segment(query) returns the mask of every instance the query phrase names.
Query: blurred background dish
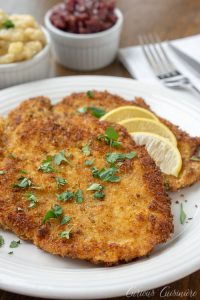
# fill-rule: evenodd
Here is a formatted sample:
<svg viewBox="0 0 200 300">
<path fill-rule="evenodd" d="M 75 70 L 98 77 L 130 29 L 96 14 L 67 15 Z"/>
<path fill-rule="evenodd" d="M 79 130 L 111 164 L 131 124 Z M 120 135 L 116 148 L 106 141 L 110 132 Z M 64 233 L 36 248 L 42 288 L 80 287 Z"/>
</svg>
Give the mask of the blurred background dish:
<svg viewBox="0 0 200 300">
<path fill-rule="evenodd" d="M 52 13 L 50 19 L 53 25 L 57 28 L 63 31 L 68 32 L 79 34 L 84 34 L 97 33 L 106 30 L 110 28 L 115 24 L 117 20 L 117 16 L 115 12 L 115 2 L 108 0 L 73 0 L 65 0 L 64 2 L 57 5 L 52 9 Z"/>
<path fill-rule="evenodd" d="M 123 15 L 119 9 L 114 9 L 115 17 L 112 12 L 111 15 L 113 22 L 106 20 L 105 23 L 101 22 L 101 24 L 97 22 L 91 25 L 91 19 L 89 16 L 90 26 L 87 27 L 85 23 L 80 27 L 74 26 L 74 33 L 64 31 L 68 28 L 68 30 L 72 31 L 72 23 L 69 23 L 68 27 L 63 22 L 63 30 L 56 28 L 61 27 L 58 12 L 60 9 L 60 14 L 66 13 L 61 3 L 48 11 L 45 16 L 45 24 L 50 34 L 52 41 L 53 50 L 56 58 L 59 63 L 68 68 L 75 70 L 89 71 L 102 68 L 110 64 L 115 59 L 119 46 L 121 31 L 123 23 Z M 81 31 L 88 32 L 93 32 L 91 33 L 80 33 Z M 52 17 L 54 23 L 52 23 Z M 75 18 L 74 22 L 77 22 Z M 57 27 L 54 25 L 57 24 Z"/>
<path fill-rule="evenodd" d="M 48 77 L 49 70 L 49 50 L 50 48 L 49 43 L 50 41 L 48 32 L 39 25 L 32 15 L 9 15 L 1 9 L 0 11 L 0 88 L 4 88 L 13 85 Z"/>
<path fill-rule="evenodd" d="M 0 64 L 5 64 L 29 60 L 43 49 L 47 43 L 45 35 L 40 26 L 34 18 L 34 17 L 30 15 L 18 14 L 14 15 L 9 15 L 1 9 L 0 12 Z"/>
<path fill-rule="evenodd" d="M 42 29 L 46 37 L 47 41 L 47 43 L 43 49 L 37 54 L 30 59 L 25 61 L 5 64 L 0 64 L 0 88 L 5 88 L 10 86 L 19 84 L 31 81 L 47 78 L 49 73 L 49 60 L 50 44 L 49 46 L 50 39 L 47 31 L 44 28 Z"/>
</svg>

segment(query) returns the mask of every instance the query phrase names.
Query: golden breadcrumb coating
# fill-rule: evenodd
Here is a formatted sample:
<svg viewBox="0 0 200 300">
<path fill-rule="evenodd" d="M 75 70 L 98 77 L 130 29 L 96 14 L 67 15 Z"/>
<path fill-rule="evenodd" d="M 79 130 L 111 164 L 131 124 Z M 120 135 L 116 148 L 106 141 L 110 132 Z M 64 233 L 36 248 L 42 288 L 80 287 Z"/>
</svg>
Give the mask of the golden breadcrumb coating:
<svg viewBox="0 0 200 300">
<path fill-rule="evenodd" d="M 173 230 L 173 223 L 170 206 L 170 200 L 164 190 L 162 176 L 154 162 L 143 147 L 136 146 L 126 130 L 121 125 L 112 125 L 119 134 L 120 148 L 113 148 L 104 141 L 97 140 L 98 136 L 104 134 L 106 129 L 111 125 L 107 122 L 102 122 L 86 114 L 75 114 L 76 106 L 82 105 L 84 97 L 78 101 L 78 96 L 71 96 L 66 108 L 65 101 L 53 107 L 48 98 L 40 97 L 23 102 L 20 106 L 12 111 L 2 124 L 2 134 L 0 144 L 1 152 L 0 169 L 6 172 L 0 176 L 0 222 L 1 226 L 14 232 L 20 237 L 31 241 L 37 246 L 44 250 L 54 254 L 87 260 L 97 264 L 113 265 L 123 262 L 127 262 L 139 257 L 147 255 L 157 244 L 166 242 Z M 111 167 L 104 157 L 109 152 L 129 153 L 135 150 L 136 156 L 131 159 L 126 159 L 119 165 L 117 175 L 120 179 L 119 183 L 104 181 L 93 176 L 91 168 L 95 166 L 98 170 Z M 47 173 L 37 169 L 48 156 L 52 157 L 64 150 L 67 161 L 62 161 L 60 165 L 53 165 L 53 172 Z M 43 225 L 42 221 L 45 215 L 55 204 L 59 205 L 63 211 L 62 218 L 65 214 L 72 219 L 67 224 L 61 225 L 61 218 L 51 218 Z M 75 193 L 79 188 L 82 192 L 85 200 L 81 203 L 77 203 L 74 198 L 65 202 L 58 200 L 57 195 L 67 191 Z M 105 197 L 100 199 L 94 199 L 94 191 L 86 190 L 93 182 L 104 186 Z M 16 186 L 22 176 L 31 181 L 28 186 L 21 188 Z M 35 207 L 30 208 L 28 197 L 32 192 L 37 199 Z M 68 181 L 65 185 L 58 187 L 56 183 L 57 175 Z M 85 144 L 89 144 L 90 153 L 87 157 L 81 149 Z M 61 238 L 60 232 L 71 230 L 68 238 Z M 110 109 L 115 105 L 106 103 L 101 106 Z M 93 160 L 93 166 L 84 165 L 87 160 Z M 70 118 L 71 113 L 74 117 Z M 96 103 L 100 106 L 100 102 Z"/>
<path fill-rule="evenodd" d="M 182 169 L 178 177 L 170 175 L 163 174 L 164 180 L 165 185 L 168 190 L 172 191 L 176 191 L 180 189 L 185 187 L 190 186 L 196 182 L 200 179 L 200 162 L 191 160 L 191 157 L 195 155 L 198 151 L 200 147 L 200 137 L 192 137 L 177 126 L 166 120 L 157 116 L 161 122 L 169 128 L 173 132 L 176 137 L 178 144 L 178 148 L 181 154 L 182 159 L 183 163 Z M 151 111 L 150 107 L 148 106 L 142 98 L 136 97 L 135 101 L 128 102 L 122 98 L 116 95 L 113 95 L 107 92 L 101 92 L 93 91 L 94 98 L 92 99 L 88 97 L 86 93 L 75 93 L 65 98 L 64 98 L 63 102 L 59 103 L 55 108 L 57 112 L 61 112 L 69 118 L 77 114 L 77 108 L 85 106 L 93 106 L 104 109 L 107 112 L 118 107 L 126 105 L 136 105 L 143 108 L 147 109 Z"/>
</svg>

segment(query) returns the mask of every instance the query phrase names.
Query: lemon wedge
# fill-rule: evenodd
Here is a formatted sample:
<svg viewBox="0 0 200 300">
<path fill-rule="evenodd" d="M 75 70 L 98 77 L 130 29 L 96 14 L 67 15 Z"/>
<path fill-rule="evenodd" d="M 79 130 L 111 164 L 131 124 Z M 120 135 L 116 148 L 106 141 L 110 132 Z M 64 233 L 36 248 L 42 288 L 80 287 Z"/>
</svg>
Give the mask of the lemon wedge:
<svg viewBox="0 0 200 300">
<path fill-rule="evenodd" d="M 154 120 L 152 120 L 141 118 L 133 118 L 125 120 L 124 120 L 118 123 L 124 126 L 128 131 L 129 133 L 136 132 L 143 132 L 154 133 L 158 135 L 167 139 L 175 146 L 177 145 L 177 141 L 176 138 L 170 129 L 166 126 L 161 123 Z"/>
<path fill-rule="evenodd" d="M 130 133 L 130 134 L 135 142 L 139 145 L 145 145 L 146 148 L 149 154 L 155 162 L 158 167 L 160 167 L 161 171 L 166 174 L 171 175 L 173 175 L 177 177 L 182 167 L 182 160 L 181 155 L 178 149 L 171 143 L 165 138 L 162 137 L 156 134 L 144 132 L 133 132 L 135 133 Z"/>
<path fill-rule="evenodd" d="M 131 118 L 142 118 L 151 119 L 156 121 L 157 120 L 158 122 L 158 119 L 154 114 L 147 110 L 139 107 L 133 106 L 121 106 L 121 107 L 114 109 L 105 114 L 100 120 L 104 120 L 117 123 L 123 120 Z"/>
</svg>

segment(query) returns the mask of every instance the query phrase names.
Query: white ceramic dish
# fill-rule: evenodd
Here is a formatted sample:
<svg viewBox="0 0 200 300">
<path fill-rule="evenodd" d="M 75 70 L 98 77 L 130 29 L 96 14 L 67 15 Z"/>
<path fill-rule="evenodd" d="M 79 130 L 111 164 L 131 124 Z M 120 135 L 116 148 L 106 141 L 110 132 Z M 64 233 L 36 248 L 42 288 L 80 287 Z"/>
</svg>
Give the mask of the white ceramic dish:
<svg viewBox="0 0 200 300">
<path fill-rule="evenodd" d="M 37 54 L 31 59 L 26 61 L 7 64 L 0 64 L 0 88 L 4 88 L 9 87 L 14 85 L 28 82 L 46 78 L 48 77 L 50 65 L 49 57 L 50 47 L 50 38 L 48 32 L 43 28 L 47 41 L 47 45 Z"/>
<path fill-rule="evenodd" d="M 46 13 L 45 18 L 45 24 L 50 34 L 52 41 L 53 50 L 57 61 L 64 66 L 71 69 L 77 70 L 88 71 L 97 69 L 102 68 L 110 64 L 114 59 L 116 57 L 118 48 L 119 48 L 120 36 L 123 23 L 123 16 L 120 10 L 116 8 L 115 12 L 118 18 L 118 19 L 115 25 L 109 29 L 99 33 L 87 34 L 78 34 L 68 33 L 58 29 L 51 23 L 50 18 L 52 11 L 52 9 Z"/>
<path fill-rule="evenodd" d="M 175 229 L 174 234 L 169 242 L 156 248 L 150 256 L 130 263 L 108 268 L 95 266 L 86 262 L 53 256 L 38 249 L 30 243 L 23 241 L 19 248 L 15 249 L 12 256 L 8 255 L 9 243 L 12 239 L 17 239 L 15 235 L 1 231 L 7 243 L 0 250 L 0 289 L 32 296 L 61 299 L 88 299 L 105 298 L 125 295 L 129 289 L 134 292 L 156 288 L 181 278 L 199 269 L 200 265 L 200 257 L 199 253 L 200 245 L 200 209 L 195 207 L 196 203 L 200 208 L 200 182 L 178 193 L 171 194 Z M 106 90 L 120 95 L 129 100 L 137 96 L 143 96 L 149 105 L 160 115 L 179 125 L 193 135 L 200 135 L 200 108 L 183 98 L 179 98 L 171 92 L 161 87 L 147 85 L 130 79 L 98 76 L 77 76 L 75 77 L 64 77 L 40 81 L 7 89 L 0 92 L 0 113 L 5 115 L 23 100 L 39 94 L 49 96 L 55 102 L 74 91 L 86 91 L 90 89 Z M 184 209 L 188 217 L 194 218 L 183 226 L 179 221 L 180 205 L 176 204 L 176 200 L 183 201 Z M 179 195 L 184 194 L 184 198 Z M 187 203 L 183 200 L 187 198 Z"/>
</svg>

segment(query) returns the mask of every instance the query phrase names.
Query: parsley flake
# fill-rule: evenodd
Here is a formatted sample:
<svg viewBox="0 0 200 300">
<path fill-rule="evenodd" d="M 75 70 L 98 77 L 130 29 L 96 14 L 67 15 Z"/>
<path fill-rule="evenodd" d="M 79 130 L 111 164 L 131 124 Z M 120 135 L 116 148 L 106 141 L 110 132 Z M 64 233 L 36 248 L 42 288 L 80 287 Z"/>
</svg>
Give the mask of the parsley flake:
<svg viewBox="0 0 200 300">
<path fill-rule="evenodd" d="M 47 160 L 43 160 L 41 165 L 39 166 L 38 170 L 43 171 L 45 173 L 51 173 L 55 171 L 52 165 L 52 158 L 53 157 L 49 156 L 45 159 Z"/>
<path fill-rule="evenodd" d="M 105 115 L 106 111 L 100 108 L 92 106 L 87 106 L 89 107 L 81 107 L 77 109 L 77 112 L 81 114 L 85 114 L 86 112 L 90 111 L 93 116 L 97 118 L 100 118 Z"/>
<path fill-rule="evenodd" d="M 30 200 L 29 208 L 31 208 L 35 207 L 37 202 L 38 202 L 37 199 L 38 198 L 34 195 L 35 194 L 31 192 L 27 194 L 27 198 L 29 202 Z"/>
<path fill-rule="evenodd" d="M 104 135 L 101 135 L 97 137 L 97 140 L 101 141 L 105 141 L 106 143 L 110 145 L 110 147 L 115 147 L 117 148 L 121 146 L 121 142 L 118 141 L 119 135 L 113 127 L 108 127 L 106 130 Z"/>
<path fill-rule="evenodd" d="M 92 174 L 94 178 L 98 178 L 102 180 L 102 181 L 113 182 L 119 182 L 120 180 L 120 178 L 115 174 L 119 171 L 118 170 L 116 167 L 104 168 L 99 171 L 96 167 L 93 167 L 92 170 Z"/>
<path fill-rule="evenodd" d="M 94 97 L 93 92 L 89 90 L 90 91 L 87 91 L 86 95 L 91 99 L 95 98 Z"/>
<path fill-rule="evenodd" d="M 105 115 L 106 111 L 100 108 L 94 107 L 88 107 L 88 108 L 93 116 L 97 118 L 100 118 Z"/>
<path fill-rule="evenodd" d="M 21 177 L 17 180 L 19 181 L 18 183 L 13 185 L 13 187 L 23 188 L 27 188 L 31 186 L 32 185 L 32 181 L 28 178 L 24 177 Z"/>
<path fill-rule="evenodd" d="M 70 235 L 72 228 L 70 230 L 61 232 L 59 235 L 62 239 L 63 238 L 69 239 L 70 237 Z"/>
<path fill-rule="evenodd" d="M 15 25 L 12 20 L 8 19 L 5 21 L 4 22 L 2 25 L 3 27 L 7 29 L 12 28 L 16 27 L 15 26 Z"/>
<path fill-rule="evenodd" d="M 101 185 L 97 183 L 94 183 L 90 185 L 87 190 L 91 191 L 95 191 L 94 196 L 93 194 L 94 198 L 99 199 L 103 198 L 105 197 L 105 193 L 103 191 L 104 187 Z"/>
<path fill-rule="evenodd" d="M 89 144 L 85 144 L 82 148 L 82 151 L 85 156 L 89 156 L 91 153 L 90 149 Z"/>
<path fill-rule="evenodd" d="M 2 235 L 0 235 L 0 249 L 5 243 L 4 239 Z"/>
<path fill-rule="evenodd" d="M 131 159 L 135 157 L 136 156 L 136 152 L 134 151 L 131 152 L 126 154 L 120 153 L 107 153 L 105 159 L 106 157 L 106 161 L 111 164 L 117 163 L 115 162 L 118 160 L 122 161 L 126 159 Z"/>
<path fill-rule="evenodd" d="M 11 251 L 7 253 L 9 254 L 10 255 L 11 255 L 15 252 Z"/>
<path fill-rule="evenodd" d="M 181 202 L 180 209 L 180 223 L 183 225 L 185 223 L 186 217 L 187 217 L 185 211 L 184 213 L 183 205 Z"/>
<path fill-rule="evenodd" d="M 67 192 L 64 192 L 60 194 L 58 194 L 56 195 L 58 200 L 61 201 L 65 202 L 73 198 L 74 198 L 74 193 L 70 191 L 65 191 Z"/>
<path fill-rule="evenodd" d="M 54 156 L 54 161 L 56 165 L 60 165 L 62 162 L 66 162 L 69 163 L 69 161 L 66 156 L 65 154 L 65 150 L 62 150 L 62 151 Z M 67 156 L 69 157 L 72 155 Z"/>
<path fill-rule="evenodd" d="M 42 224 L 45 224 L 47 220 L 48 220 L 52 218 L 57 218 L 61 216 L 63 212 L 62 208 L 59 205 L 55 204 L 53 208 L 51 210 L 47 211 L 46 215 L 45 216 L 42 221 Z"/>
<path fill-rule="evenodd" d="M 105 197 L 105 193 L 102 191 L 98 191 L 94 193 L 94 198 L 99 199 L 101 199 Z"/>
<path fill-rule="evenodd" d="M 63 225 L 68 224 L 66 223 L 70 222 L 71 218 L 72 217 L 66 216 L 65 215 L 62 219 L 60 224 Z"/>
<path fill-rule="evenodd" d="M 103 188 L 103 186 L 97 183 L 94 183 L 90 185 L 87 189 L 87 190 L 92 191 L 101 191 Z"/>
<path fill-rule="evenodd" d="M 75 195 L 74 193 L 76 203 L 80 203 L 79 204 L 83 202 L 84 200 L 83 194 L 82 190 L 78 189 L 75 193 Z"/>
<path fill-rule="evenodd" d="M 18 171 L 20 172 L 19 173 L 23 174 L 27 174 L 27 171 L 22 169 Z"/>
<path fill-rule="evenodd" d="M 19 246 L 20 242 L 20 240 L 16 241 L 15 240 L 11 241 L 11 242 L 9 247 L 12 248 L 17 248 Z"/>
<path fill-rule="evenodd" d="M 57 186 L 57 188 L 61 188 L 60 187 L 65 185 L 67 183 L 67 179 L 66 181 L 65 179 L 58 176 L 55 177 L 55 178 Z"/>
<path fill-rule="evenodd" d="M 86 167 L 87 166 L 91 166 L 94 162 L 94 160 L 88 160 L 86 161 L 85 162 Z"/>
</svg>

